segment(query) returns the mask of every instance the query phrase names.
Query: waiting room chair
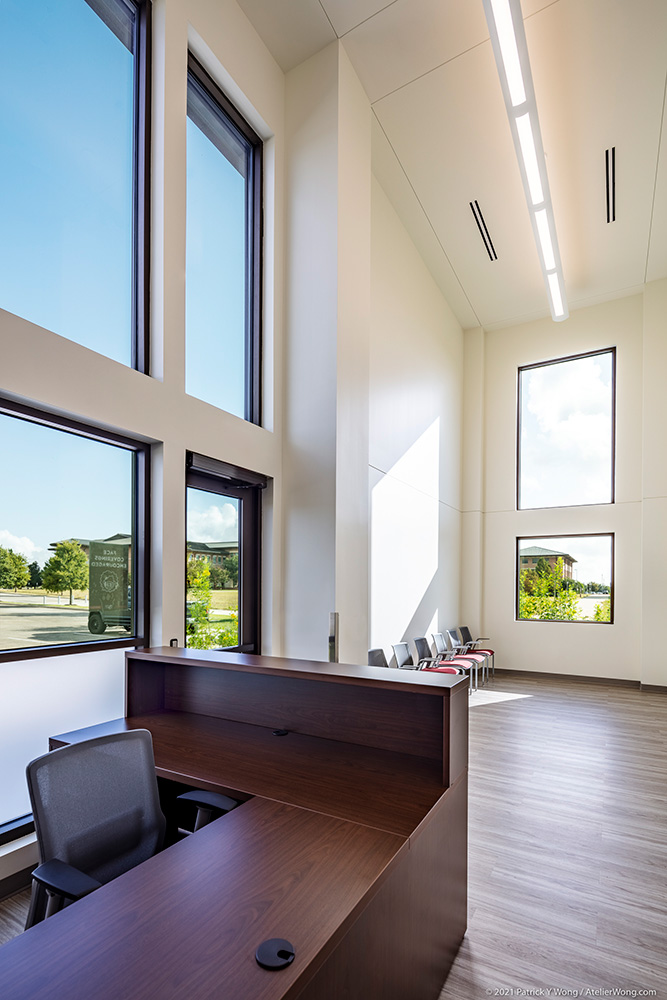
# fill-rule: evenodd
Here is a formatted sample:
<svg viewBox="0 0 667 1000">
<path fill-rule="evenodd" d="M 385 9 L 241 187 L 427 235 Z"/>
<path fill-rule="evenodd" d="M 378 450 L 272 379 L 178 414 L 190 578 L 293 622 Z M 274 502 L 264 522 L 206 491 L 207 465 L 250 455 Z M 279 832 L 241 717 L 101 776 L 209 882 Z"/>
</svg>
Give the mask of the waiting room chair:
<svg viewBox="0 0 667 1000">
<path fill-rule="evenodd" d="M 468 663 L 462 664 L 454 660 L 445 661 L 445 658 L 438 655 L 433 656 L 426 637 L 415 637 L 414 641 L 417 658 L 418 669 L 430 672 L 437 672 L 453 674 L 464 674 L 469 665 Z"/>
<path fill-rule="evenodd" d="M 459 626 L 459 633 L 462 640 L 470 650 L 481 653 L 490 658 L 491 671 L 493 676 L 495 675 L 495 655 L 494 650 L 487 648 L 481 648 L 480 643 L 489 641 L 487 637 L 479 637 L 474 640 L 468 626 Z"/>
<path fill-rule="evenodd" d="M 478 668 L 483 659 L 475 655 L 471 655 L 461 654 L 451 647 L 446 638 L 444 633 L 433 633 L 432 637 L 434 642 L 435 649 L 437 653 L 444 656 L 448 659 L 456 658 L 466 664 L 470 670 L 471 688 L 471 692 L 478 690 Z"/>
<path fill-rule="evenodd" d="M 368 665 L 386 668 L 388 668 L 389 665 L 383 648 L 376 648 L 368 650 Z"/>
<path fill-rule="evenodd" d="M 445 633 L 448 644 L 456 656 L 474 661 L 482 671 L 482 683 L 484 683 L 487 675 L 488 677 L 488 656 L 479 652 L 469 650 L 461 640 L 456 629 L 447 629 Z"/>
<path fill-rule="evenodd" d="M 401 642 L 392 645 L 397 667 L 399 669 L 417 669 L 417 668 L 409 651 L 408 642 Z"/>
</svg>

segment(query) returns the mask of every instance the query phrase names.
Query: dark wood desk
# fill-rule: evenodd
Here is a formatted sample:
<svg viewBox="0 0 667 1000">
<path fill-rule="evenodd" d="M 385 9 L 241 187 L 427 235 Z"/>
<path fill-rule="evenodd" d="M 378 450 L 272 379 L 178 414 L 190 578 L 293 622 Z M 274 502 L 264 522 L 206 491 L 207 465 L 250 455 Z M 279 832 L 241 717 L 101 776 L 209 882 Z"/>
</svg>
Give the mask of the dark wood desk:
<svg viewBox="0 0 667 1000">
<path fill-rule="evenodd" d="M 0 995 L 15 1000 L 36 1000 L 60 994 L 70 1000 L 220 1000 L 339 1000 L 343 997 L 385 1000 L 435 1000 L 466 927 L 467 835 L 467 679 L 235 654 L 205 654 L 171 648 L 127 654 L 126 718 L 53 738 L 53 747 L 117 728 L 145 727 L 152 731 L 158 775 L 179 782 L 240 793 L 248 801 L 224 818 L 175 845 L 0 949 Z M 255 947 L 268 937 L 286 937 L 296 946 L 296 958 L 286 970 L 270 973 L 254 961 Z M 273 729 L 288 729 L 288 736 L 273 736 Z"/>
</svg>

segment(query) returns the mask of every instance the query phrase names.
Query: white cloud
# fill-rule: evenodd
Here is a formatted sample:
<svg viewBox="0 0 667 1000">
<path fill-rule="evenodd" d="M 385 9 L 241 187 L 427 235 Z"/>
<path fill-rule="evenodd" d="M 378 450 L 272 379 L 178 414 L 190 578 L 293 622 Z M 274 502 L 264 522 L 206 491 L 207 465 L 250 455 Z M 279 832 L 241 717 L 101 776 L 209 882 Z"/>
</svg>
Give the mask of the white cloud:
<svg viewBox="0 0 667 1000">
<path fill-rule="evenodd" d="M 189 540 L 203 542 L 219 542 L 237 540 L 238 534 L 237 507 L 231 503 L 224 503 L 217 505 L 212 505 L 201 510 L 189 510 L 187 530 Z"/>
<path fill-rule="evenodd" d="M 49 553 L 26 536 L 19 537 L 4 529 L 0 529 L 0 547 L 13 550 L 13 551 L 22 555 L 30 562 L 36 561 L 42 566 L 49 557 Z"/>
</svg>

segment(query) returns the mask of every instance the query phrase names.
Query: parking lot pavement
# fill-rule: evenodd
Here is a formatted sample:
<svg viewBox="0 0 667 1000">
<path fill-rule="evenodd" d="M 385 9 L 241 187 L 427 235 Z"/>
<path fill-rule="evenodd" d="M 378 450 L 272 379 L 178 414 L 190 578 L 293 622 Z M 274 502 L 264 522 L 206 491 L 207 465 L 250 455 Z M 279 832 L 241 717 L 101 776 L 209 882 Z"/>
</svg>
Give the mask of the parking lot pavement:
<svg viewBox="0 0 667 1000">
<path fill-rule="evenodd" d="M 94 635 L 88 631 L 88 610 L 12 606 L 5 603 L 0 603 L 0 649 L 16 649 L 35 646 L 100 640 L 101 636 Z M 121 628 L 110 628 L 103 634 L 109 638 L 128 634 Z"/>
</svg>

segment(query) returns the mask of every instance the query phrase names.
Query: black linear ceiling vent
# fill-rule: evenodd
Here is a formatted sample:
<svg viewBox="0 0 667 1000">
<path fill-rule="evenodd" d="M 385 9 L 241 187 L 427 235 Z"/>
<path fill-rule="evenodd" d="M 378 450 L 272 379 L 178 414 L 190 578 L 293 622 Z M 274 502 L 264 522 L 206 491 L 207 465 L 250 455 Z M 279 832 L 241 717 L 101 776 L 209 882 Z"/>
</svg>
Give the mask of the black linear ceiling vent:
<svg viewBox="0 0 667 1000">
<path fill-rule="evenodd" d="M 485 221 L 477 200 L 469 203 L 483 242 L 491 261 L 496 261 L 498 258 Z"/>
<path fill-rule="evenodd" d="M 607 223 L 614 222 L 616 218 L 615 199 L 615 147 L 605 150 L 605 161 L 606 175 L 605 179 L 606 185 L 606 207 Z"/>
</svg>

